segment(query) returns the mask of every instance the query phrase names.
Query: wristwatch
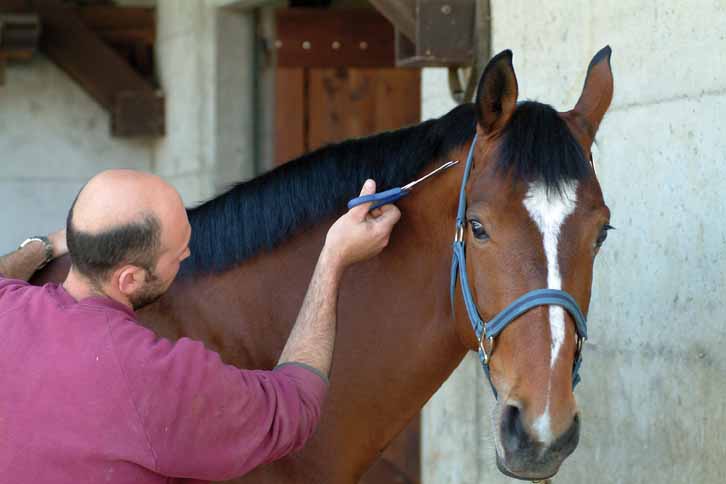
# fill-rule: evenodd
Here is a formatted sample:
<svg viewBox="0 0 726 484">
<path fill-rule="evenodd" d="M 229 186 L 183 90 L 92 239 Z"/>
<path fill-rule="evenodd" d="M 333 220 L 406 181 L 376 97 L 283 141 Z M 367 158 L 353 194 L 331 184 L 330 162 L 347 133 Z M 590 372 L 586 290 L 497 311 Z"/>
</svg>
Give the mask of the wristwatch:
<svg viewBox="0 0 726 484">
<path fill-rule="evenodd" d="M 18 249 L 22 249 L 27 245 L 32 242 L 40 242 L 43 244 L 45 252 L 45 259 L 40 266 L 38 266 L 36 270 L 39 270 L 49 263 L 53 258 L 53 248 L 52 244 L 48 238 L 44 236 L 34 236 L 29 238 L 28 238 L 21 243 Z"/>
</svg>

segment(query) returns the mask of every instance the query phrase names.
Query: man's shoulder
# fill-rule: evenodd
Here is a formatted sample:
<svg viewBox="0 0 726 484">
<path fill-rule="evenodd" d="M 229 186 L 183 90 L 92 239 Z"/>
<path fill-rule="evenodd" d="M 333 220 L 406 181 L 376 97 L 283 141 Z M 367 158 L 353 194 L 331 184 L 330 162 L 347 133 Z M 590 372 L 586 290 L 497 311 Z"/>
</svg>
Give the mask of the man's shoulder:
<svg viewBox="0 0 726 484">
<path fill-rule="evenodd" d="M 28 294 L 31 291 L 39 290 L 40 288 L 31 285 L 25 281 L 7 278 L 0 274 L 0 314 L 5 313 L 23 304 L 25 300 L 23 296 Z"/>
<path fill-rule="evenodd" d="M 18 287 L 33 287 L 27 282 L 22 280 L 9 278 L 0 273 L 0 290 L 5 288 Z"/>
</svg>

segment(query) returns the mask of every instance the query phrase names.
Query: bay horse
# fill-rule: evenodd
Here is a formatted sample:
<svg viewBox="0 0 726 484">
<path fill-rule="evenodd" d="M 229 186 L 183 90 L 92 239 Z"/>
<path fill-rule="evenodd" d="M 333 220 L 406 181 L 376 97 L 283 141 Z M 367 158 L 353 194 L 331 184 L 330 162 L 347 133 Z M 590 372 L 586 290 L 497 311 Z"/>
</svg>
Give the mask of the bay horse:
<svg viewBox="0 0 726 484">
<path fill-rule="evenodd" d="M 518 86 L 509 50 L 491 59 L 481 77 L 475 102 L 459 106 L 440 118 L 403 129 L 323 147 L 234 188 L 188 212 L 192 228 L 191 255 L 167 295 L 138 313 L 143 323 L 165 338 L 196 338 L 220 354 L 226 362 L 242 368 L 269 369 L 274 367 L 294 322 L 328 229 L 368 177 L 377 181 L 379 190 L 403 185 L 448 160 L 464 160 L 476 133 L 472 170 L 466 185 L 466 263 L 474 300 L 485 321 L 523 294 L 542 287 L 568 291 L 587 315 L 595 256 L 607 235 L 610 217 L 592 163 L 591 144 L 614 93 L 608 46 L 592 58 L 580 98 L 572 111 L 558 112 L 548 105 L 532 101 L 518 102 Z M 460 363 L 466 353 L 478 347 L 460 292 L 450 302 L 449 287 L 455 218 L 464 167 L 462 163 L 420 186 L 397 204 L 403 213 L 386 249 L 378 257 L 348 269 L 339 294 L 338 332 L 329 393 L 318 432 L 301 452 L 257 469 L 235 483 L 355 483 Z M 531 480 L 550 478 L 577 445 L 580 425 L 574 394 L 572 369 L 576 350 L 575 328 L 571 316 L 558 306 L 539 306 L 520 316 L 499 335 L 490 365 L 492 383 L 498 395 L 493 430 L 498 466 L 506 475 Z M 62 278 L 68 264 L 67 259 L 46 270 L 36 281 Z"/>
</svg>

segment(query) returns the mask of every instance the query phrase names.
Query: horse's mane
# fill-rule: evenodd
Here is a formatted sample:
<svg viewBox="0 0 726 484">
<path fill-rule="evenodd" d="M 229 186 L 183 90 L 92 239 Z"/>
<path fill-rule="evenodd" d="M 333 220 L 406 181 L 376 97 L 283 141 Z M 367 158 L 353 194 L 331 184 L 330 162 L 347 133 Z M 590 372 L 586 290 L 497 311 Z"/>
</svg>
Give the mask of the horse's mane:
<svg viewBox="0 0 726 484">
<path fill-rule="evenodd" d="M 430 162 L 441 159 L 454 149 L 465 144 L 473 137 L 476 117 L 473 104 L 465 104 L 454 109 L 442 117 L 399 130 L 330 145 L 304 155 L 249 181 L 237 184 L 224 193 L 188 211 L 192 232 L 190 244 L 191 256 L 182 264 L 181 275 L 221 272 L 262 251 L 274 248 L 296 233 L 323 219 L 343 212 L 349 199 L 357 196 L 364 180 L 370 178 L 376 180 L 378 191 L 409 183 Z M 583 178 L 588 167 L 579 146 L 553 108 L 536 102 L 524 102 L 519 105 L 503 135 L 499 159 L 499 169 L 510 171 L 520 180 L 544 180 L 548 187 L 559 188 L 563 180 Z"/>
<path fill-rule="evenodd" d="M 289 238 L 292 234 L 304 229 L 323 219 L 344 212 L 348 200 L 358 195 L 363 182 L 368 178 L 376 180 L 378 192 L 408 183 L 428 164 L 443 157 L 472 138 L 475 125 L 475 115 L 472 103 L 458 107 L 442 117 L 399 130 L 329 145 L 302 156 L 249 181 L 237 184 L 226 192 L 188 211 L 192 232 L 190 244 L 191 255 L 182 265 L 181 274 L 220 272 L 262 251 L 272 249 Z"/>
</svg>

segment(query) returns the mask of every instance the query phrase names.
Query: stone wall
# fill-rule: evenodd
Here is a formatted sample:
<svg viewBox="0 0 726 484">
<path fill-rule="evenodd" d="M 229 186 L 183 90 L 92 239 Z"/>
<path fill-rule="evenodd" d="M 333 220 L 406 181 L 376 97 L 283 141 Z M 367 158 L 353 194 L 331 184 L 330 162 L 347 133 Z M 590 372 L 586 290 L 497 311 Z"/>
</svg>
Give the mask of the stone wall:
<svg viewBox="0 0 726 484">
<path fill-rule="evenodd" d="M 492 1 L 493 52 L 512 48 L 521 97 L 549 103 L 559 110 L 569 110 L 578 98 L 590 58 L 600 47 L 611 44 L 616 96 L 599 132 L 595 155 L 598 175 L 617 230 L 612 233 L 596 262 L 589 327 L 590 339 L 584 350 L 583 381 L 576 392 L 583 423 L 580 444 L 554 481 L 558 483 L 721 483 L 726 469 L 726 441 L 722 435 L 726 424 L 726 357 L 722 351 L 726 338 L 722 308 L 726 286 L 726 232 L 724 191 L 726 187 L 726 129 L 723 122 L 726 109 L 726 2 L 640 2 L 552 1 L 537 7 L 525 0 Z M 424 484 L 515 482 L 496 471 L 490 419 L 493 399 L 474 354 L 470 355 L 424 410 Z M 424 74 L 423 113 L 435 117 L 449 109 L 448 90 L 439 70 Z"/>
</svg>

